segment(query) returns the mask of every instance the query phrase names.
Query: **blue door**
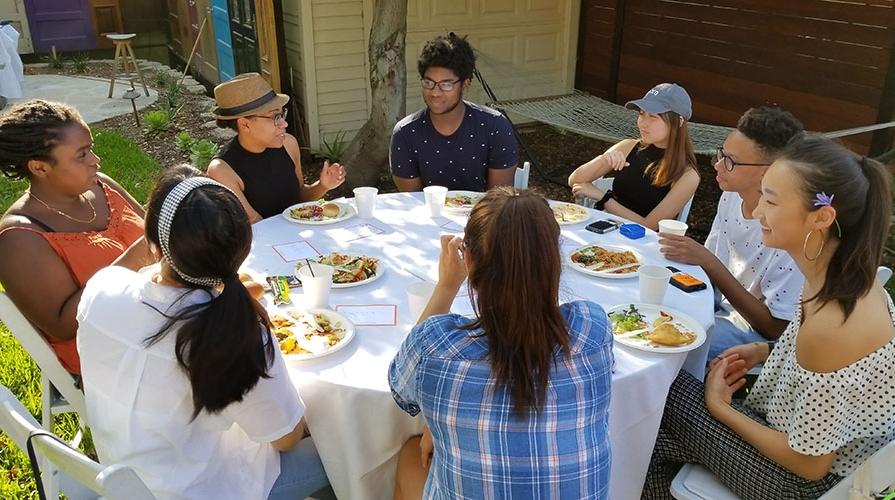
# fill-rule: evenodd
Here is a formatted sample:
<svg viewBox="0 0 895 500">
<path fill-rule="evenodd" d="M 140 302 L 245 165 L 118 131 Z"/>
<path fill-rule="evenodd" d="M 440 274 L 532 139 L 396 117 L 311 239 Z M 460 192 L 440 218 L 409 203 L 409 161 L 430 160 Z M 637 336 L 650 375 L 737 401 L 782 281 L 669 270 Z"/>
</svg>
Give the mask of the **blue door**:
<svg viewBox="0 0 895 500">
<path fill-rule="evenodd" d="M 235 76 L 235 68 L 232 44 L 227 0 L 211 0 L 213 23 L 216 40 L 217 63 L 218 67 L 220 81 L 223 82 L 230 80 Z"/>
</svg>

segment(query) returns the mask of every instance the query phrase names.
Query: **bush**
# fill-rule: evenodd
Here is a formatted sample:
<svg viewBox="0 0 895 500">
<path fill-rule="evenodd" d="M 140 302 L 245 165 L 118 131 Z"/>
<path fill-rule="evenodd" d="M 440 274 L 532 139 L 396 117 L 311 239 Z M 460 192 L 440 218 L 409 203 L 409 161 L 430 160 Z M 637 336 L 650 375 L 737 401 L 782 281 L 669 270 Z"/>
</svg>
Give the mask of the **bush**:
<svg viewBox="0 0 895 500">
<path fill-rule="evenodd" d="M 190 149 L 190 159 L 193 166 L 203 171 L 205 171 L 208 165 L 215 155 L 219 150 L 218 145 L 208 140 L 203 139 L 195 142 Z"/>
<path fill-rule="evenodd" d="M 188 153 L 191 152 L 192 147 L 196 141 L 194 140 L 189 131 L 184 130 L 175 135 L 175 140 L 178 150 L 184 153 Z"/>
<path fill-rule="evenodd" d="M 162 109 L 167 111 L 172 118 L 180 108 L 183 102 L 183 90 L 181 86 L 177 84 L 176 80 L 170 79 L 167 85 L 159 91 L 159 102 Z"/>
<path fill-rule="evenodd" d="M 325 135 L 322 140 L 322 146 L 318 149 L 312 150 L 312 154 L 320 158 L 327 160 L 331 163 L 336 163 L 340 161 L 347 148 L 348 144 L 344 139 L 346 132 L 341 129 L 335 136 L 331 142 L 327 141 Z"/>
<path fill-rule="evenodd" d="M 90 55 L 86 52 L 80 52 L 71 58 L 72 63 L 74 70 L 78 73 L 84 73 L 88 70 L 88 66 L 90 61 Z"/>
<path fill-rule="evenodd" d="M 160 71 L 156 71 L 154 79 L 156 86 L 160 89 L 166 88 L 173 79 L 166 71 Z"/>
<path fill-rule="evenodd" d="M 44 59 L 47 63 L 50 68 L 57 69 L 62 69 L 64 65 L 64 62 L 60 53 L 55 54 L 51 53 L 45 56 Z"/>
<path fill-rule="evenodd" d="M 170 124 L 170 113 L 166 110 L 157 110 L 146 113 L 144 117 L 145 122 L 148 132 L 155 133 L 167 130 Z"/>
</svg>

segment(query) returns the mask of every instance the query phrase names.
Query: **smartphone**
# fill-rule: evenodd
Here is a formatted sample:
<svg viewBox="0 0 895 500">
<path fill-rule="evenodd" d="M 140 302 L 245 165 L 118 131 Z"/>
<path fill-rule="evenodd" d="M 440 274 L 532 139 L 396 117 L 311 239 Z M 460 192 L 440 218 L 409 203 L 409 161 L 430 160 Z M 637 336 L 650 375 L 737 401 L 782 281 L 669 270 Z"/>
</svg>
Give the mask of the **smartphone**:
<svg viewBox="0 0 895 500">
<path fill-rule="evenodd" d="M 597 233 L 602 234 L 618 229 L 618 225 L 614 223 L 607 220 L 599 220 L 587 225 L 585 229 L 589 231 Z"/>
<path fill-rule="evenodd" d="M 707 287 L 705 283 L 690 275 L 682 272 L 678 269 L 672 266 L 665 266 L 674 273 L 670 279 L 670 284 L 688 293 L 706 289 Z"/>
</svg>

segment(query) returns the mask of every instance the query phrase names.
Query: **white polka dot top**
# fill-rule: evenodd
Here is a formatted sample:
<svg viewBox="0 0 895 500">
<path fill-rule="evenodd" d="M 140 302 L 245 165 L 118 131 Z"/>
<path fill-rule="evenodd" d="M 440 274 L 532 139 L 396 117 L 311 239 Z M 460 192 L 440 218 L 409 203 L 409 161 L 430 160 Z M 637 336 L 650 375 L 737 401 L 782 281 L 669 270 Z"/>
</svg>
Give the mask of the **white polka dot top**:
<svg viewBox="0 0 895 500">
<path fill-rule="evenodd" d="M 747 405 L 764 414 L 771 427 L 788 435 L 788 444 L 796 452 L 817 457 L 837 450 L 837 456 L 832 465 L 831 473 L 846 477 L 875 452 L 895 438 L 895 337 L 888 343 L 861 359 L 834 372 L 820 373 L 809 371 L 801 367 L 796 360 L 796 342 L 803 309 L 800 305 L 793 320 L 779 339 L 746 401 Z M 888 297 L 888 309 L 895 325 L 895 313 L 892 300 Z"/>
</svg>

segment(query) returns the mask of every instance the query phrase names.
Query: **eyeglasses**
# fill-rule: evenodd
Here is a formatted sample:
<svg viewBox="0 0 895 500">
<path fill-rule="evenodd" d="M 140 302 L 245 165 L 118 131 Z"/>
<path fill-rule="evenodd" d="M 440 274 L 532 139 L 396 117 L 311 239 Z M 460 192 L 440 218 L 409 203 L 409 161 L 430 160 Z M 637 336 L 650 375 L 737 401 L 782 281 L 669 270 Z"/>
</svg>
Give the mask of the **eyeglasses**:
<svg viewBox="0 0 895 500">
<path fill-rule="evenodd" d="M 731 157 L 726 154 L 723 148 L 718 148 L 716 156 L 716 162 L 723 162 L 725 168 L 728 172 L 733 171 L 735 167 L 740 166 L 768 166 L 771 164 L 763 163 L 742 163 L 734 161 Z"/>
<path fill-rule="evenodd" d="M 461 81 L 460 79 L 454 80 L 448 80 L 436 82 L 430 79 L 426 78 L 422 78 L 421 83 L 422 87 L 427 90 L 434 90 L 437 86 L 441 91 L 445 92 L 449 92 L 453 90 L 456 84 L 457 84 Z"/>
<path fill-rule="evenodd" d="M 251 115 L 252 117 L 259 118 L 264 118 L 273 120 L 274 124 L 277 125 L 285 121 L 288 115 L 288 109 L 285 109 L 280 112 L 272 116 L 262 115 Z"/>
</svg>

